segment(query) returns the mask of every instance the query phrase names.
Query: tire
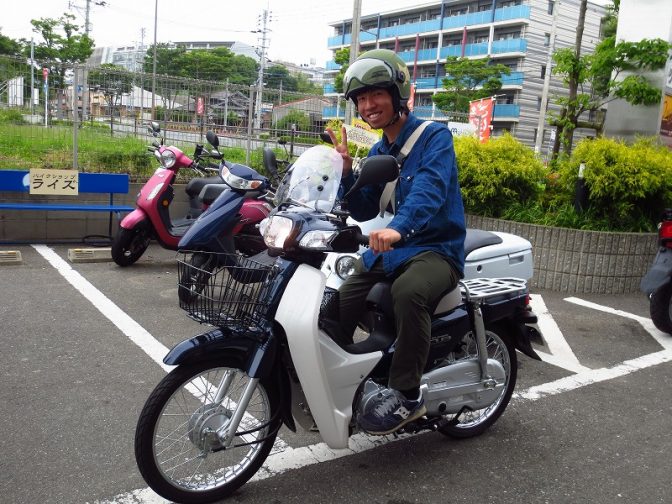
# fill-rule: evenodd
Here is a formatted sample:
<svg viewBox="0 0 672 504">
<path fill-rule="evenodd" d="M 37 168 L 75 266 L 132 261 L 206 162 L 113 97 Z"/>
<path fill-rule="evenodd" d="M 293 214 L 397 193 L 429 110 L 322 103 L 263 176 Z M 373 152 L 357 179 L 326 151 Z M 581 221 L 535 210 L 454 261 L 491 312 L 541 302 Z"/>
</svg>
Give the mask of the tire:
<svg viewBox="0 0 672 504">
<path fill-rule="evenodd" d="M 507 407 L 516 384 L 517 376 L 517 358 L 515 348 L 504 330 L 501 326 L 495 326 L 486 329 L 486 342 L 488 350 L 489 358 L 497 358 L 503 365 L 506 372 L 506 381 L 501 393 L 495 402 L 488 407 L 480 410 L 463 412 L 457 419 L 457 415 L 447 415 L 443 417 L 453 422 L 438 429 L 441 433 L 450 437 L 462 439 L 478 436 L 494 424 Z M 476 358 L 478 354 L 474 335 L 470 332 L 463 337 L 464 344 L 460 353 L 456 353 L 451 357 L 456 360 L 467 358 Z"/>
<path fill-rule="evenodd" d="M 668 282 L 653 292 L 650 297 L 650 314 L 652 322 L 657 329 L 668 334 L 672 334 L 672 282 Z"/>
<path fill-rule="evenodd" d="M 122 266 L 128 266 L 136 262 L 143 254 L 149 245 L 151 238 L 149 231 L 143 226 L 139 226 L 132 229 L 128 229 L 120 227 L 111 245 L 111 252 L 112 258 L 117 265 Z"/>
<path fill-rule="evenodd" d="M 210 277 L 210 274 L 214 269 L 216 265 L 216 257 L 211 254 L 206 254 L 196 252 L 190 257 L 189 264 L 193 266 L 182 271 L 178 280 L 178 298 L 183 303 L 190 304 L 194 302 L 198 296 L 205 288 Z"/>
<path fill-rule="evenodd" d="M 143 408 L 137 424 L 135 439 L 135 457 L 140 472 L 147 483 L 156 493 L 169 500 L 180 503 L 208 503 L 225 498 L 250 479 L 264 462 L 273 446 L 281 420 L 279 412 L 279 395 L 269 380 L 260 380 L 238 429 L 246 432 L 235 436 L 229 448 L 222 448 L 214 433 L 203 439 L 209 429 L 215 430 L 226 423 L 234 410 L 249 379 L 234 358 L 222 360 L 179 366 L 162 380 L 151 394 Z M 218 386 L 227 372 L 236 374 L 223 400 L 218 405 L 211 402 Z"/>
</svg>

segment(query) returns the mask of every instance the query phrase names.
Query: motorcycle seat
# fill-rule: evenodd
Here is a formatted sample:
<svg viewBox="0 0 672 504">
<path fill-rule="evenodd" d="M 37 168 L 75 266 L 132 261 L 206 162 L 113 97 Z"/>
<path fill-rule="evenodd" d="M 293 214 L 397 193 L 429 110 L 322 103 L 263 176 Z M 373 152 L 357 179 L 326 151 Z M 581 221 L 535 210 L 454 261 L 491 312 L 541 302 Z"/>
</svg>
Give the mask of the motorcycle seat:
<svg viewBox="0 0 672 504">
<path fill-rule="evenodd" d="M 198 197 L 202 190 L 206 185 L 213 184 L 224 184 L 223 179 L 218 175 L 205 178 L 194 178 L 189 181 L 186 186 L 185 191 L 190 198 L 194 198 Z"/>
<path fill-rule="evenodd" d="M 387 317 L 393 318 L 394 314 L 391 290 L 391 281 L 377 282 L 370 291 L 366 299 L 367 307 L 375 307 Z M 462 297 L 459 285 L 453 289 L 443 295 L 443 296 L 438 302 L 433 312 L 434 316 L 445 313 L 455 308 L 460 305 L 462 301 Z"/>
<path fill-rule="evenodd" d="M 502 243 L 503 241 L 501 237 L 491 232 L 467 227 L 464 245 L 465 255 L 466 257 L 472 252 L 477 249 L 488 246 Z"/>
<path fill-rule="evenodd" d="M 208 184 L 203 187 L 199 195 L 199 199 L 203 205 L 211 205 L 223 191 L 227 190 L 228 186 L 222 182 L 218 184 Z"/>
</svg>

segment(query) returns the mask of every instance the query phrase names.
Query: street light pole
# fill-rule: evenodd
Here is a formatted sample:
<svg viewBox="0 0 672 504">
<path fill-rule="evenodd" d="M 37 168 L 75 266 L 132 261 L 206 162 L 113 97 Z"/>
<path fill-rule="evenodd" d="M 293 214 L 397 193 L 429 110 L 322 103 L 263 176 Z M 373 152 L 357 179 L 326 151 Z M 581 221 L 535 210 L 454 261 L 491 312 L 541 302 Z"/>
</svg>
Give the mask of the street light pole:
<svg viewBox="0 0 672 504">
<path fill-rule="evenodd" d="M 551 31 L 549 38 L 549 45 L 547 57 L 546 68 L 542 92 L 538 123 L 534 149 L 535 153 L 540 154 L 543 141 L 544 131 L 548 101 L 552 66 L 552 58 L 554 51 L 557 28 L 557 24 L 560 0 L 555 0 L 553 7 L 553 15 Z"/>
<path fill-rule="evenodd" d="M 152 87 L 152 100 L 151 107 L 152 109 L 151 114 L 152 120 L 156 120 L 155 99 L 156 80 L 157 54 L 157 29 L 158 7 L 158 0 L 155 0 L 154 32 L 153 60 Z"/>
<path fill-rule="evenodd" d="M 351 36 L 351 42 L 349 60 L 349 65 L 352 65 L 357 57 L 359 48 L 359 36 L 361 21 L 361 0 L 354 0 L 352 25 Z M 353 105 L 350 100 L 346 100 L 345 124 L 351 124 L 354 114 Z"/>
</svg>

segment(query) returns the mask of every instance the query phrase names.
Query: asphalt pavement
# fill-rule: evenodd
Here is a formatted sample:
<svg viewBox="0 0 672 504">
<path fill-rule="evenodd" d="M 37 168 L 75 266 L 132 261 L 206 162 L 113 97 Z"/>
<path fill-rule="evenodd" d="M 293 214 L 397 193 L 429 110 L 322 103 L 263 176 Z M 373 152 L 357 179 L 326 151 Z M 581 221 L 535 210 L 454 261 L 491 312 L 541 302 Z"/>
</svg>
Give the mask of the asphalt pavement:
<svg viewBox="0 0 672 504">
<path fill-rule="evenodd" d="M 358 437 L 349 450 L 333 452 L 323 445 L 318 433 L 279 431 L 282 441 L 256 479 L 239 489 L 227 502 L 241 503 L 360 502 L 387 504 L 428 503 L 669 503 L 672 397 L 672 338 L 653 329 L 648 318 L 648 302 L 643 294 L 607 295 L 570 295 L 533 289 L 533 298 L 550 339 L 539 348 L 546 360 L 539 363 L 520 354 L 517 393 L 501 419 L 482 436 L 459 442 L 434 432 L 393 440 Z M 18 247 L 23 257 L 22 265 L 0 265 L 1 365 L 0 414 L 0 503 L 18 503 L 165 503 L 147 488 L 134 463 L 133 442 L 135 424 L 146 397 L 166 372 L 159 364 L 165 350 L 183 339 L 206 330 L 178 309 L 175 253 L 153 245 L 137 264 L 123 269 L 110 262 L 73 264 L 67 261 L 68 245 Z"/>
</svg>

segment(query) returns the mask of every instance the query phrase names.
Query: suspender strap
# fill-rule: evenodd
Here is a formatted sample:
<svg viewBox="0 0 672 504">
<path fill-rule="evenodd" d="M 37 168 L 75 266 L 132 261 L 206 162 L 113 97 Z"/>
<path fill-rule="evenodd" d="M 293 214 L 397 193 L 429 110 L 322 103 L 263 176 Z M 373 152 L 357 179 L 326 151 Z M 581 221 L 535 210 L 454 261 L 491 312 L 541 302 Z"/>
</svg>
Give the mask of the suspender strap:
<svg viewBox="0 0 672 504">
<path fill-rule="evenodd" d="M 416 128 L 403 145 L 397 158 L 400 169 L 408 155 L 417 141 L 431 121 L 424 121 Z M 379 201 L 380 217 L 383 217 L 386 209 L 389 204 L 391 204 L 393 213 L 396 211 L 396 207 L 394 195 L 398 178 L 393 181 L 387 183 L 384 188 Z"/>
</svg>

